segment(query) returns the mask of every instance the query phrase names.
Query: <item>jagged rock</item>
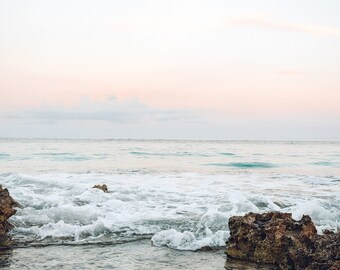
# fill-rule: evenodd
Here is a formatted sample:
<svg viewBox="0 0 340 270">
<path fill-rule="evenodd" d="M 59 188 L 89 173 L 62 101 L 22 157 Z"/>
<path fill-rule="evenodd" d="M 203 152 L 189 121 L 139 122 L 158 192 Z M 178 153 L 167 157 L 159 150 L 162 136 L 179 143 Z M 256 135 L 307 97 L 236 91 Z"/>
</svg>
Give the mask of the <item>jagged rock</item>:
<svg viewBox="0 0 340 270">
<path fill-rule="evenodd" d="M 328 232 L 327 234 L 321 235 L 317 235 L 314 243 L 315 247 L 315 251 L 312 257 L 313 261 L 307 269 L 310 270 L 330 269 L 333 270 L 340 270 L 340 233 L 334 233 Z"/>
<path fill-rule="evenodd" d="M 318 235 L 314 224 L 309 216 L 303 216 L 300 221 L 295 221 L 290 213 L 269 212 L 261 214 L 249 213 L 242 217 L 237 216 L 231 217 L 229 221 L 230 237 L 227 243 L 226 255 L 231 258 L 261 263 L 275 264 L 281 269 L 329 269 L 339 263 L 340 256 L 339 247 L 339 233 L 330 233 L 322 235 Z"/>
<path fill-rule="evenodd" d="M 106 193 L 108 193 L 108 189 L 106 184 L 101 184 L 103 185 L 96 185 L 92 187 L 95 188 L 96 188 L 101 190 Z"/>
<path fill-rule="evenodd" d="M 3 247 L 9 247 L 11 244 L 11 239 L 7 234 L 13 227 L 7 220 L 13 215 L 16 213 L 15 207 L 19 206 L 17 202 L 10 196 L 8 191 L 7 189 L 3 189 L 1 185 L 0 186 L 0 248 Z"/>
</svg>

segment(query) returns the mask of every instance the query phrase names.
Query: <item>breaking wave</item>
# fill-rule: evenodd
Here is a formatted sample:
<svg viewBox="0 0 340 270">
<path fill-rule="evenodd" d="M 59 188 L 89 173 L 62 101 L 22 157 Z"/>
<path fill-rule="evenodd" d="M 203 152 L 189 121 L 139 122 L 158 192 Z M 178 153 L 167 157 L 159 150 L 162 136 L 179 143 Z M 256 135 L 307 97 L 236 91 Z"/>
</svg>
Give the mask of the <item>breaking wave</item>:
<svg viewBox="0 0 340 270">
<path fill-rule="evenodd" d="M 154 246 L 165 246 L 181 250 L 194 250 L 210 247 L 214 248 L 223 246 L 229 234 L 227 224 L 230 217 L 234 215 L 243 215 L 248 212 L 280 211 L 285 212 L 292 212 L 294 217 L 298 219 L 304 214 L 310 214 L 319 231 L 325 229 L 338 230 L 340 217 L 338 210 L 339 206 L 338 191 L 334 185 L 334 181 L 340 181 L 335 177 L 313 177 L 297 175 L 253 175 L 241 174 L 231 175 L 215 174 L 211 175 L 192 173 L 170 174 L 97 174 L 87 173 L 81 174 L 53 173 L 29 175 L 8 173 L 0 175 L 0 183 L 9 189 L 12 195 L 21 205 L 16 215 L 11 218 L 11 222 L 16 226 L 12 233 L 18 245 L 38 245 L 61 244 L 79 245 L 84 244 L 121 243 L 139 239 L 151 239 Z M 110 188 L 108 193 L 92 188 L 93 184 L 104 183 Z"/>
</svg>

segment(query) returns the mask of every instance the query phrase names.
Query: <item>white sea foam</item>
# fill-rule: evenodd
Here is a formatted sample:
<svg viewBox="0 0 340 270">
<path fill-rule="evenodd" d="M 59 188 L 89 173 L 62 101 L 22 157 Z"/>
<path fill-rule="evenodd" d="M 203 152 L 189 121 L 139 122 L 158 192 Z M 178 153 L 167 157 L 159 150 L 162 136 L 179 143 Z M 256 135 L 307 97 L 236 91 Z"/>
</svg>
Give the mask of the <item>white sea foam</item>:
<svg viewBox="0 0 340 270">
<path fill-rule="evenodd" d="M 185 231 L 182 233 L 172 229 L 168 230 L 165 230 L 157 233 L 153 236 L 151 240 L 154 246 L 165 246 L 176 249 L 181 250 L 196 250 L 201 249 L 207 247 L 217 247 L 224 246 L 226 241 L 229 236 L 228 232 L 224 231 L 218 231 L 214 233 L 208 229 L 206 229 L 205 236 L 201 235 L 197 236 L 193 233 L 188 231 Z"/>
<path fill-rule="evenodd" d="M 34 175 L 12 174 L 0 174 L 0 182 L 9 189 L 12 195 L 22 206 L 11 219 L 16 226 L 13 233 L 18 242 L 29 242 L 46 244 L 59 242 L 77 244 L 92 242 L 96 243 L 107 242 L 122 242 L 143 237 L 152 237 L 153 244 L 157 246 L 165 245 L 172 248 L 184 250 L 194 250 L 209 246 L 223 246 L 228 236 L 228 219 L 234 215 L 242 215 L 248 212 L 279 211 L 293 212 L 294 218 L 299 219 L 304 214 L 310 214 L 319 231 L 326 228 L 336 230 L 339 226 L 339 203 L 338 199 L 339 189 L 322 185 L 306 180 L 307 177 L 290 175 L 208 174 L 187 173 L 175 174 L 82 174 L 51 173 Z M 110 193 L 91 188 L 96 183 L 107 183 Z"/>
<path fill-rule="evenodd" d="M 309 215 L 313 221 L 316 221 L 317 225 L 318 232 L 322 234 L 322 230 L 327 229 L 333 230 L 335 231 L 339 229 L 340 223 L 339 217 L 340 219 L 339 209 L 338 205 L 332 204 L 331 201 L 328 201 L 312 199 L 310 201 L 296 205 L 292 209 L 292 214 L 293 218 L 297 220 L 301 219 L 303 215 Z"/>
</svg>

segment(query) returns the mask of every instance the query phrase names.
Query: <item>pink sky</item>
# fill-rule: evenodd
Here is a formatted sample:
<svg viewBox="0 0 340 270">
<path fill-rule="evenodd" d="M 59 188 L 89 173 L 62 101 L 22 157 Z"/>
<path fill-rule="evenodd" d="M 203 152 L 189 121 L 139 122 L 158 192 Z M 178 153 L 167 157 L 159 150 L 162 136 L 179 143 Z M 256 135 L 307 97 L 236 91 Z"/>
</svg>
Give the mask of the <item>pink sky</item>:
<svg viewBox="0 0 340 270">
<path fill-rule="evenodd" d="M 0 1 L 0 119 L 10 132 L 3 131 L 4 136 L 16 136 L 25 120 L 34 116 L 23 116 L 28 111 L 39 111 L 43 108 L 50 107 L 71 110 L 78 108 L 85 96 L 94 104 L 106 104 L 107 97 L 114 96 L 121 103 L 130 104 L 133 99 L 141 105 L 159 112 L 168 110 L 181 112 L 196 111 L 211 118 L 203 120 L 202 129 L 207 125 L 224 126 L 238 121 L 240 116 L 245 122 L 239 126 L 240 134 L 244 137 L 242 125 L 247 125 L 246 119 L 251 119 L 249 124 L 262 123 L 270 116 L 271 121 L 285 122 L 286 129 L 296 129 L 295 125 L 289 126 L 289 119 L 301 119 L 301 126 L 312 118 L 316 119 L 314 128 L 301 130 L 302 135 L 328 127 L 317 139 L 339 139 L 340 97 L 340 20 L 337 12 L 340 7 L 339 1 L 286 1 L 274 4 L 266 0 L 244 1 L 195 1 L 191 0 L 175 1 L 89 1 L 14 1 Z M 44 131 L 44 124 L 39 122 L 27 136 Z M 261 131 L 255 128 L 249 132 L 249 138 L 260 137 Z M 60 125 L 68 126 L 64 119 L 53 119 Z M 208 138 L 223 137 L 209 133 Z M 98 135 L 106 138 L 110 133 Z M 177 137 L 187 137 L 179 133 Z"/>
</svg>

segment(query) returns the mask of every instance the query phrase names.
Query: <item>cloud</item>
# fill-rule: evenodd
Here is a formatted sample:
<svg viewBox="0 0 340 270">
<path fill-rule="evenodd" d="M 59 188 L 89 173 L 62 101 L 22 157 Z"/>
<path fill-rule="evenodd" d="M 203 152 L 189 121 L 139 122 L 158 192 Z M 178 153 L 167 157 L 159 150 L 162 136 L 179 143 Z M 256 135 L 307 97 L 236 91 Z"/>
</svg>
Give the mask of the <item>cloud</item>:
<svg viewBox="0 0 340 270">
<path fill-rule="evenodd" d="M 86 97 L 83 97 L 77 105 L 72 107 L 60 106 L 42 106 L 25 110 L 7 113 L 4 116 L 4 118 L 11 119 L 21 119 L 38 120 L 47 123 L 53 123 L 68 120 L 82 120 L 105 121 L 113 123 L 127 124 L 128 123 L 138 123 L 146 121 L 150 122 L 161 122 L 178 121 L 191 122 L 200 121 L 203 115 L 199 111 L 168 109 L 160 109 L 150 107 L 142 103 L 138 99 L 120 100 L 112 96 L 101 102 L 93 101 Z"/>
<path fill-rule="evenodd" d="M 297 115 L 283 117 L 267 116 L 235 116 L 214 112 L 173 109 L 163 109 L 153 108 L 144 104 L 136 99 L 122 100 L 112 97 L 97 103 L 85 97 L 75 106 L 71 107 L 61 106 L 43 106 L 5 114 L 6 118 L 1 120 L 0 136 L 14 138 L 99 138 L 170 139 L 270 139 L 333 140 L 339 140 L 339 117 L 314 115 Z"/>
</svg>

